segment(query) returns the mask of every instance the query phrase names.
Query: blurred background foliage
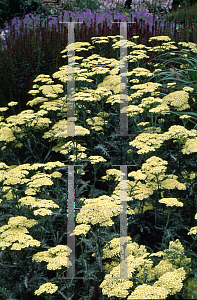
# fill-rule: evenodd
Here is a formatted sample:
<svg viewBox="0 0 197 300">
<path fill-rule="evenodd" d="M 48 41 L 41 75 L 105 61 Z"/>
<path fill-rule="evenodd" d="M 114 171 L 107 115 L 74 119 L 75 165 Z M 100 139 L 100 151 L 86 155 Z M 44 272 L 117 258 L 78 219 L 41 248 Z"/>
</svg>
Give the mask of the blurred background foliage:
<svg viewBox="0 0 197 300">
<path fill-rule="evenodd" d="M 4 23 L 11 20 L 15 17 L 20 17 L 22 20 L 26 14 L 37 12 L 35 13 L 39 14 L 44 13 L 46 16 L 50 14 L 50 11 L 46 10 L 43 6 L 41 0 L 33 0 L 29 1 L 21 0 L 0 0 L 0 28 L 3 29 L 4 27 Z M 185 10 L 187 10 L 188 17 L 192 17 L 193 22 L 197 22 L 197 9 L 196 5 L 194 10 L 193 8 L 196 3 L 197 5 L 197 0 L 173 0 L 172 4 L 172 8 L 169 16 L 173 19 L 177 18 L 177 21 L 180 21 L 184 19 Z M 94 1 L 94 5 L 92 5 L 93 0 L 86 0 L 86 5 L 80 1 L 74 1 L 74 6 L 82 8 L 90 8 L 90 9 L 94 7 L 94 10 L 98 9 L 99 5 L 98 1 Z M 125 0 L 125 9 L 127 9 L 132 2 L 132 0 Z M 70 9 L 69 5 L 64 6 L 65 11 Z M 58 0 L 55 1 L 58 2 Z"/>
</svg>

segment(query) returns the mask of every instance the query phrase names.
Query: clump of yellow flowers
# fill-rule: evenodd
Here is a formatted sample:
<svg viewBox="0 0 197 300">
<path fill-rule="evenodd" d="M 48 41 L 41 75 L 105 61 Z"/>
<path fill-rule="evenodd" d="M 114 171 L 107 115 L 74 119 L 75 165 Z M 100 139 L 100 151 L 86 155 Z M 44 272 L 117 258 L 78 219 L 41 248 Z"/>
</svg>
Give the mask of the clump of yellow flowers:
<svg viewBox="0 0 197 300">
<path fill-rule="evenodd" d="M 136 242 L 132 243 L 132 239 L 128 236 L 127 252 L 128 250 L 127 265 L 128 269 L 127 278 L 121 278 L 120 273 L 121 264 L 118 258 L 119 252 L 120 238 L 112 239 L 109 244 L 105 246 L 104 251 L 103 259 L 111 259 L 112 263 L 106 263 L 105 267 L 110 273 L 106 275 L 100 286 L 103 294 L 109 297 L 115 296 L 120 298 L 135 299 L 165 299 L 169 295 L 174 295 L 181 290 L 183 286 L 183 282 L 186 277 L 186 272 L 184 268 L 191 264 L 191 258 L 187 258 L 184 253 L 184 249 L 178 239 L 174 242 L 170 242 L 169 249 L 155 253 L 149 254 L 143 245 L 139 246 Z M 163 260 L 154 266 L 154 260 L 150 259 L 155 256 L 159 257 L 163 256 Z M 129 290 L 133 290 L 129 296 Z"/>
<path fill-rule="evenodd" d="M 58 243 L 54 233 L 45 247 L 45 252 L 40 249 L 45 241 L 43 231 L 45 225 L 51 225 L 57 215 L 62 217 L 62 202 L 68 199 L 62 199 L 60 180 L 67 181 L 59 169 L 67 169 L 68 165 L 59 161 L 53 162 L 41 163 L 42 159 L 38 159 L 40 150 L 34 158 L 34 150 L 41 147 L 32 148 L 33 141 L 40 146 L 37 135 L 42 136 L 44 147 L 50 149 L 44 161 L 48 159 L 51 150 L 62 156 L 74 167 L 74 163 L 85 162 L 93 168 L 94 184 L 96 180 L 96 171 L 102 165 L 109 167 L 111 161 L 106 160 L 110 157 L 106 144 L 112 146 L 115 142 L 109 138 L 121 102 L 120 95 L 121 88 L 119 71 L 121 65 L 118 59 L 111 59 L 95 54 L 89 57 L 75 56 L 76 60 L 84 59 L 80 66 L 84 66 L 83 70 L 76 65 L 74 78 L 77 86 L 75 96 L 76 110 L 69 123 L 79 122 L 69 134 L 67 115 L 69 104 L 64 88 L 68 81 L 68 66 L 63 66 L 51 76 L 43 74 L 37 76 L 29 93 L 35 98 L 26 104 L 34 109 L 25 110 L 19 114 L 7 117 L 0 116 L 0 140 L 2 154 L 11 149 L 14 153 L 21 149 L 21 160 L 26 152 L 30 152 L 32 161 L 36 156 L 36 162 L 9 166 L 0 161 L 1 205 L 7 204 L 20 214 L 28 211 L 29 218 L 15 214 L 8 219 L 7 224 L 0 227 L 0 250 L 19 254 L 40 247 L 30 258 L 32 264 L 46 263 L 46 269 L 56 271 L 56 275 L 73 265 L 69 259 L 72 249 L 65 245 Z M 187 205 L 187 200 L 182 195 L 196 178 L 196 173 L 181 172 L 178 176 L 168 171 L 169 161 L 160 157 L 159 151 L 173 142 L 176 153 L 171 157 L 177 161 L 182 155 L 197 155 L 197 129 L 188 130 L 186 126 L 192 117 L 185 110 L 190 109 L 190 102 L 195 100 L 194 88 L 187 86 L 178 91 L 174 91 L 162 97 L 160 91 L 161 83 L 148 81 L 151 77 L 160 75 L 162 64 L 154 64 L 158 68 L 153 71 L 139 67 L 139 62 L 149 58 L 148 51 L 159 52 L 178 49 L 168 36 L 150 37 L 149 42 L 163 42 L 162 46 L 148 47 L 127 40 L 129 50 L 128 60 L 133 66 L 128 74 L 130 86 L 127 111 L 130 123 L 134 123 L 135 137 L 128 141 L 127 154 L 133 158 L 143 157 L 136 170 L 128 173 L 129 180 L 124 181 L 127 199 L 127 213 L 131 219 L 148 212 L 155 214 L 155 226 L 156 224 L 156 208 L 160 209 L 162 217 L 167 217 L 166 230 L 172 209 L 183 210 Z M 90 237 L 98 247 L 91 247 L 92 257 L 101 258 L 99 267 L 103 268 L 104 279 L 100 285 L 103 295 L 125 299 L 165 299 L 178 293 L 184 288 L 188 288 L 187 297 L 195 297 L 196 278 L 186 278 L 191 269 L 191 258 L 187 257 L 179 238 L 169 242 L 169 248 L 155 253 L 149 253 L 144 245 L 138 245 L 129 235 L 126 249 L 127 257 L 119 262 L 120 252 L 120 238 L 112 238 L 110 234 L 108 243 L 104 242 L 100 229 L 109 233 L 121 213 L 121 189 L 123 172 L 110 166 L 99 180 L 114 184 L 113 194 L 101 194 L 103 190 L 95 189 L 89 199 L 80 197 L 84 203 L 75 220 L 79 223 L 70 234 L 71 238 L 75 235 L 84 242 Z M 93 37 L 91 42 L 100 48 L 108 42 L 112 42 L 112 51 L 120 51 L 120 35 L 104 37 Z M 35 291 L 35 295 L 47 294 L 48 299 L 58 291 L 59 285 L 47 281 Z M 180 124 L 171 124 L 165 129 L 169 114 L 182 111 L 182 114 L 179 118 Z M 75 43 L 75 50 L 82 51 L 91 50 L 95 47 L 89 43 Z M 80 175 L 86 175 L 84 170 L 76 170 L 76 177 L 84 186 L 89 183 L 81 180 Z M 192 44 L 178 43 L 196 53 L 197 47 Z M 0 108 L 2 114 L 18 102 L 10 102 L 7 108 Z M 192 235 L 197 234 L 197 226 L 193 226 L 187 234 Z M 177 88 L 176 82 L 166 84 L 173 90 Z M 105 132 L 109 134 L 104 145 L 101 144 Z M 94 153 L 96 147 L 100 150 L 103 156 Z M 38 225 L 41 229 L 40 242 L 36 239 L 39 235 Z M 102 247 L 97 241 L 100 237 L 103 243 Z M 93 83 L 98 83 L 94 90 Z M 51 239 L 56 247 L 51 246 Z M 46 143 L 54 143 L 51 147 Z M 52 191 L 53 199 L 49 199 Z M 32 236 L 27 228 L 31 228 Z M 134 41 L 139 36 L 133 36 Z M 66 53 L 67 48 L 60 53 Z M 61 83 L 55 84 L 55 79 Z M 90 88 L 83 85 L 90 84 Z M 56 185 L 59 190 L 54 191 Z M 101 247 L 103 254 L 99 254 Z M 97 146 L 97 137 L 100 143 Z M 89 151 L 89 156 L 84 152 Z M 114 162 L 118 157 L 114 156 Z"/>
</svg>

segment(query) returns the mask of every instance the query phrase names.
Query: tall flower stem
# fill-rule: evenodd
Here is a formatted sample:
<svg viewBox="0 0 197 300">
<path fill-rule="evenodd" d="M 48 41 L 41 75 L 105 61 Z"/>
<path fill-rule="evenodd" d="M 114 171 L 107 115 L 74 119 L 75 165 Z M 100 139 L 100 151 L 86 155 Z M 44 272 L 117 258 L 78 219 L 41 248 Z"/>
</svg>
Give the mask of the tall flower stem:
<svg viewBox="0 0 197 300">
<path fill-rule="evenodd" d="M 85 240 L 85 236 L 83 234 L 82 239 L 81 241 L 80 239 L 80 244 L 81 248 L 82 258 L 83 264 L 85 268 L 85 272 L 87 275 L 88 271 L 88 263 L 87 252 L 87 248 Z M 87 282 L 87 280 L 85 280 L 85 284 L 87 292 L 89 290 L 89 286 Z M 85 256 L 84 258 L 84 253 L 82 244 L 82 240 L 84 242 L 85 246 Z"/>
<path fill-rule="evenodd" d="M 95 184 L 97 179 L 96 174 L 97 174 L 98 166 L 93 165 L 94 171 L 94 180 L 92 193 L 92 197 L 93 197 L 95 188 Z"/>
<path fill-rule="evenodd" d="M 163 245 L 166 234 L 167 229 L 169 224 L 171 211 L 171 209 L 173 208 L 169 207 L 167 209 L 167 215 L 168 213 L 166 225 L 164 229 L 164 233 L 162 237 L 162 243 L 161 247 L 163 250 Z"/>
<path fill-rule="evenodd" d="M 45 220 L 43 216 L 42 220 L 41 233 L 41 241 L 42 243 L 43 233 L 43 228 Z"/>
<path fill-rule="evenodd" d="M 100 226 L 98 226 L 97 233 L 97 239 L 96 244 L 98 251 L 98 258 L 101 272 L 103 273 L 102 258 L 102 252 L 101 254 L 102 248 L 100 242 Z"/>
</svg>

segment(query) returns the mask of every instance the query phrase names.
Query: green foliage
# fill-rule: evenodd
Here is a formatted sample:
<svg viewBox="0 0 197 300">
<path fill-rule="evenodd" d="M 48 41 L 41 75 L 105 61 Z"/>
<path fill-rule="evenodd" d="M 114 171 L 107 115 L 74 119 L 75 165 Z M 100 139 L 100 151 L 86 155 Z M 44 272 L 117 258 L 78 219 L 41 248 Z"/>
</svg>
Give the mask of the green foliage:
<svg viewBox="0 0 197 300">
<path fill-rule="evenodd" d="M 4 28 L 4 25 L 5 21 L 9 19 L 10 15 L 9 14 L 7 1 L 6 3 L 4 0 L 0 0 L 0 28 Z"/>
<path fill-rule="evenodd" d="M 114 224 L 102 226 L 100 218 L 106 217 L 106 222 L 110 221 L 109 215 L 105 213 L 105 209 L 111 209 L 111 197 L 117 197 L 120 187 L 117 175 L 118 169 L 112 166 L 117 163 L 131 165 L 141 173 L 132 172 L 127 178 L 134 177 L 134 180 L 129 180 L 128 197 L 135 197 L 129 202 L 128 233 L 134 239 L 133 247 L 136 261 L 149 249 L 151 254 L 161 250 L 164 254 L 163 260 L 159 257 L 139 262 L 133 288 L 130 293 L 145 283 L 152 284 L 157 280 L 157 284 L 165 278 L 165 271 L 160 271 L 160 264 L 173 276 L 182 278 L 195 270 L 196 260 L 194 253 L 195 237 L 192 244 L 187 232 L 196 224 L 193 215 L 196 200 L 195 193 L 196 179 L 193 172 L 196 166 L 195 157 L 190 153 L 189 159 L 183 159 L 180 143 L 172 146 L 169 138 L 159 149 L 157 145 L 161 135 L 157 136 L 157 142 L 148 141 L 147 145 L 131 144 L 128 148 L 128 138 L 111 136 L 112 132 L 118 133 L 119 102 L 115 97 L 118 93 L 116 81 L 118 77 L 114 68 L 111 75 L 92 74 L 93 79 L 96 75 L 98 80 L 96 88 L 100 88 L 100 107 L 93 94 L 89 98 L 86 93 L 93 93 L 94 88 L 82 87 L 80 80 L 76 80 L 76 90 L 81 96 L 76 102 L 77 121 L 83 129 L 89 130 L 88 137 L 69 137 L 67 141 L 55 135 L 63 131 L 66 114 L 64 110 L 65 102 L 61 100 L 63 94 L 61 89 L 67 85 L 53 85 L 49 76 L 42 74 L 35 79 L 33 88 L 30 92 L 34 99 L 27 104 L 35 109 L 5 119 L 0 132 L 2 157 L 9 166 L 1 164 L 1 199 L 1 230 L 2 260 L 1 264 L 5 277 L 0 279 L 10 289 L 15 281 L 14 291 L 22 291 L 15 296 L 23 298 L 23 293 L 31 293 L 46 283 L 58 285 L 58 299 L 72 298 L 77 299 L 90 297 L 93 293 L 92 283 L 96 280 L 101 281 L 104 295 L 107 276 L 117 265 L 118 248 L 114 247 L 116 254 L 113 259 L 109 254 L 104 258 L 104 247 L 119 236 L 120 228 L 119 212 L 111 215 Z M 84 277 L 83 286 L 76 281 L 66 283 L 58 281 L 58 276 L 65 276 L 66 269 L 65 264 L 60 268 L 54 266 L 50 268 L 46 267 L 51 249 L 67 244 L 66 236 L 68 197 L 67 167 L 57 161 L 68 163 L 76 162 L 75 169 L 75 199 L 77 207 L 82 206 L 81 210 L 76 212 L 77 223 L 88 224 L 79 220 L 85 216 L 89 219 L 94 210 L 90 210 L 87 215 L 85 199 L 92 199 L 95 211 L 102 206 L 102 214 L 97 211 L 90 222 L 91 230 L 81 236 L 76 235 L 76 275 Z M 151 135 L 151 129 L 159 129 L 166 133 L 172 124 L 171 118 L 164 116 L 164 125 L 157 123 L 157 119 L 148 109 L 144 114 L 132 115 L 132 109 L 129 116 L 129 129 L 136 137 L 130 138 L 133 143 L 141 133 Z M 20 248 L 21 243 L 4 244 L 6 235 L 5 225 L 13 221 L 18 218 L 20 232 L 29 226 L 28 240 L 33 244 L 17 250 L 9 248 L 12 244 Z M 140 107 L 140 100 L 135 100 L 135 93 L 132 89 L 131 81 L 137 79 L 135 73 L 138 63 L 129 61 L 129 97 L 133 98 L 132 104 L 136 104 Z M 94 124 L 86 122 L 91 111 L 91 120 L 96 116 L 108 116 L 106 124 L 99 130 Z M 145 79 L 147 83 L 152 81 L 159 82 L 159 73 L 149 79 L 138 69 L 137 76 L 142 87 Z M 172 189 L 170 184 L 162 191 L 161 185 L 158 181 L 161 175 L 172 181 L 177 190 Z M 189 98 L 195 97 L 197 92 L 195 84 L 191 92 L 191 78 L 186 77 L 182 88 L 190 86 Z M 182 283 L 177 281 L 177 284 L 164 292 L 173 295 L 181 292 Z M 167 202 L 159 203 L 159 199 L 166 199 L 170 196 L 175 205 L 164 209 Z M 156 68 L 167 68 L 162 62 L 162 55 L 154 56 L 159 64 Z M 64 82 L 62 75 L 57 72 L 52 75 L 54 81 Z M 171 113 L 182 110 L 178 102 L 174 102 L 176 110 L 173 109 L 173 97 L 171 103 Z M 165 172 L 157 163 L 162 156 L 161 164 L 167 160 L 168 168 Z M 140 121 L 150 121 L 150 131 L 140 126 Z M 109 51 L 105 54 L 113 53 L 103 44 L 100 48 L 100 59 L 105 59 L 102 55 L 104 48 Z M 183 213 L 175 199 L 184 201 L 185 208 Z M 168 60 L 169 51 L 165 49 L 166 65 L 173 62 Z M 194 56 L 191 52 L 185 63 L 193 62 Z M 140 198 L 134 196 L 135 185 L 138 185 L 137 194 L 141 194 Z M 51 215 L 48 209 L 54 205 L 58 205 Z M 78 158 L 77 154 L 85 154 L 86 149 L 89 156 Z M 104 180 L 109 187 L 108 192 L 101 184 Z M 177 163 L 178 167 L 174 170 L 171 156 Z M 143 153 L 152 144 L 156 149 Z M 179 65 L 178 54 L 174 51 L 177 57 L 173 64 Z M 16 154 L 8 159 L 8 150 Z M 152 45 L 162 42 L 152 38 Z M 191 190 L 188 195 L 183 183 L 187 183 L 187 188 Z M 184 130 L 186 123 L 181 127 L 181 118 L 177 124 Z M 114 48 L 113 56 L 117 56 L 118 48 Z M 154 187 L 150 195 L 147 188 L 151 186 Z M 157 279 L 153 271 L 153 266 L 158 272 Z M 183 170 L 190 175 L 190 179 L 185 177 Z M 186 126 L 191 130 L 195 127 L 191 124 Z M 185 68 L 183 55 L 180 60 Z M 45 201 L 46 209 L 39 202 Z M 33 255 L 37 255 L 37 259 L 32 262 Z M 37 97 L 36 89 L 43 98 Z M 149 96 L 150 89 L 143 92 Z M 178 235 L 184 246 L 176 239 Z M 141 148 L 142 153 L 137 152 L 136 148 Z M 21 221 L 23 216 L 27 216 L 27 220 Z M 165 84 L 164 75 L 160 81 Z M 188 257 L 188 253 L 193 257 L 193 261 Z M 94 154 L 95 162 L 90 158 Z M 17 103 L 10 103 L 11 108 Z M 51 298 L 56 300 L 56 293 Z M 145 101 L 145 96 L 141 95 L 142 100 Z M 155 66 L 150 67 L 152 73 Z M 158 180 L 154 179 L 158 172 Z M 29 223 L 35 219 L 37 223 Z M 23 163 L 31 163 L 32 167 L 28 165 Z M 177 85 L 174 90 L 181 88 Z M 12 138 L 11 131 L 16 138 Z M 149 159 L 153 159 L 152 166 Z M 143 183 L 146 189 L 144 194 Z M 9 276 L 12 268 L 12 277 Z M 186 248 L 188 242 L 190 249 Z M 111 98 L 112 90 L 114 94 Z M 45 255 L 40 255 L 44 251 Z"/>
<path fill-rule="evenodd" d="M 1 300 L 5 300 L 3 299 L 8 300 L 16 300 L 16 299 L 12 297 L 12 293 L 9 291 L 4 287 L 0 287 L 0 294 Z"/>
<path fill-rule="evenodd" d="M 195 4 L 192 6 L 189 5 L 189 3 L 183 3 L 179 4 L 182 6 L 178 7 L 177 5 L 176 9 L 172 10 L 171 13 L 168 14 L 168 16 L 173 22 L 176 18 L 178 20 L 176 21 L 182 22 L 185 20 L 183 19 L 190 20 L 191 17 L 192 22 L 197 23 L 197 16 L 196 11 L 197 7 L 197 3 L 193 3 Z"/>
<path fill-rule="evenodd" d="M 93 13 L 94 12 L 98 9 L 100 9 L 100 5 L 98 0 L 87 0 L 83 1 L 83 2 L 79 0 L 75 0 L 73 6 L 74 7 L 78 7 L 83 10 L 84 10 L 84 6 L 86 9 L 90 9 Z"/>
<path fill-rule="evenodd" d="M 25 14 L 36 11 L 40 8 L 39 0 L 33 0 L 30 5 L 29 3 L 28 5 L 27 1 L 19 0 L 10 0 L 4 1 L 6 0 L 1 0 L 0 3 L 0 13 L 1 11 L 0 18 L 0 28 L 4 28 L 4 25 L 5 21 L 10 21 L 14 18 L 17 17 L 24 18 Z"/>
</svg>

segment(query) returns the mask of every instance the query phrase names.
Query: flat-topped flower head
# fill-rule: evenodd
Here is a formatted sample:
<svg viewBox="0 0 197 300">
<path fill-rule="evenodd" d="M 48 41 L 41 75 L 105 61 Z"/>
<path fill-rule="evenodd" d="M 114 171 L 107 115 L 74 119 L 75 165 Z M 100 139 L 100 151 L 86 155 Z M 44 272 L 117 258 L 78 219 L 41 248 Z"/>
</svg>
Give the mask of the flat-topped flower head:
<svg viewBox="0 0 197 300">
<path fill-rule="evenodd" d="M 42 294 L 53 294 L 58 290 L 58 286 L 49 282 L 44 284 L 43 284 L 33 293 L 38 296 Z"/>
</svg>

